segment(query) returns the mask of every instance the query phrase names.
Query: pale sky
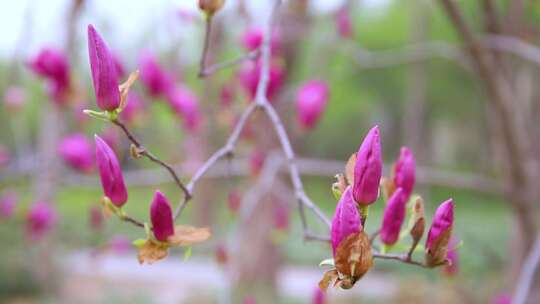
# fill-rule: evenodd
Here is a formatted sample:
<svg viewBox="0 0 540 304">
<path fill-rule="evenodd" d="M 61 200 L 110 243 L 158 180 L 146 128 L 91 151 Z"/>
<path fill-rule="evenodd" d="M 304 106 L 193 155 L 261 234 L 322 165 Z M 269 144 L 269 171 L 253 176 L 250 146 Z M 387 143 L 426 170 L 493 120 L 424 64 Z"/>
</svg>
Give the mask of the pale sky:
<svg viewBox="0 0 540 304">
<path fill-rule="evenodd" d="M 194 32 L 199 27 L 183 23 L 178 16 L 179 9 L 190 12 L 196 16 L 200 16 L 196 6 L 198 0 L 87 0 L 86 7 L 80 20 L 80 32 L 78 37 L 85 37 L 86 24 L 91 23 L 96 25 L 100 31 L 106 33 L 107 40 L 111 47 L 121 52 L 128 52 L 133 45 L 144 41 L 149 47 L 158 49 L 171 43 L 171 33 L 180 38 L 188 32 Z M 71 0 L 0 0 L 0 57 L 7 58 L 13 56 L 15 47 L 25 21 L 25 13 L 31 3 L 31 39 L 25 45 L 20 56 L 26 58 L 33 54 L 43 45 L 56 46 L 61 46 L 63 42 L 66 10 Z M 314 0 L 312 4 L 312 11 L 321 14 L 333 12 L 344 0 Z M 268 10 L 266 8 L 269 1 L 260 0 L 247 1 L 251 14 L 264 16 Z M 375 8 L 383 6 L 392 0 L 360 0 L 363 7 Z M 236 0 L 227 0 L 225 10 L 232 10 L 236 4 Z"/>
</svg>

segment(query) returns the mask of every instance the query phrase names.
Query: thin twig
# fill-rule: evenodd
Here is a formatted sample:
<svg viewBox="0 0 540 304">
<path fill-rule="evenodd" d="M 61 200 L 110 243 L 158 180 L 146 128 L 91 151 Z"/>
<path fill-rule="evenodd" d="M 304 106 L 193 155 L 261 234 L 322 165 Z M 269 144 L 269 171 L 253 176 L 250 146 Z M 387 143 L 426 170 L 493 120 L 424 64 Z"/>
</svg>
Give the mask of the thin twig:
<svg viewBox="0 0 540 304">
<path fill-rule="evenodd" d="M 128 138 L 133 144 L 137 148 L 137 152 L 141 155 L 146 157 L 151 161 L 165 168 L 170 174 L 173 178 L 178 187 L 182 190 L 186 199 L 189 199 L 191 196 L 191 194 L 181 181 L 180 179 L 172 167 L 152 154 L 149 150 L 140 143 L 129 130 L 122 122 L 117 119 L 113 120 L 111 122 L 120 127 Z"/>
<path fill-rule="evenodd" d="M 200 78 L 204 78 L 213 74 L 223 69 L 233 66 L 238 65 L 246 61 L 254 60 L 258 57 L 260 53 L 259 48 L 254 50 L 249 52 L 250 53 L 243 54 L 233 59 L 206 67 L 201 67 L 205 70 L 200 70 L 198 75 Z"/>
<path fill-rule="evenodd" d="M 205 20 L 205 30 L 204 43 L 201 58 L 200 60 L 199 77 L 203 77 L 206 65 L 206 61 L 208 56 L 211 32 L 212 19 L 212 15 L 208 15 Z"/>
<path fill-rule="evenodd" d="M 120 220 L 131 223 L 139 227 L 144 228 L 144 223 L 129 216 L 125 215 L 123 216 L 119 216 Z"/>
<path fill-rule="evenodd" d="M 512 298 L 512 304 L 524 304 L 528 297 L 530 290 L 531 286 L 540 263 L 540 233 L 535 242 L 522 267 L 521 272 L 519 276 L 518 282 L 516 285 L 516 289 Z"/>
<path fill-rule="evenodd" d="M 433 266 L 429 266 L 421 262 L 416 261 L 411 259 L 411 258 L 406 255 L 388 254 L 383 254 L 375 252 L 372 255 L 374 259 L 379 259 L 394 260 L 399 261 L 403 263 L 408 264 L 419 266 L 425 268 L 433 268 L 445 265 L 447 263 L 446 261 L 437 265 Z"/>
</svg>

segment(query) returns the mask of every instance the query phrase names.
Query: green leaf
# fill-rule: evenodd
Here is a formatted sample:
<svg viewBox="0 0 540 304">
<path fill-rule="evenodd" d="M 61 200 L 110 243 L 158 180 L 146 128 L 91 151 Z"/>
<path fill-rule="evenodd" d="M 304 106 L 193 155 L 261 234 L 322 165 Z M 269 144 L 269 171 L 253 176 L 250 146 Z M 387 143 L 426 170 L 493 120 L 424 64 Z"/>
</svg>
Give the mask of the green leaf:
<svg viewBox="0 0 540 304">
<path fill-rule="evenodd" d="M 184 253 L 183 261 L 186 261 L 191 257 L 192 253 L 192 247 L 190 246 L 185 248 Z"/>
<path fill-rule="evenodd" d="M 110 121 L 110 116 L 108 112 L 104 111 L 94 111 L 92 110 L 86 109 L 82 112 L 89 116 L 93 118 L 94 118 L 106 121 Z"/>
<path fill-rule="evenodd" d="M 139 249 L 142 248 L 147 241 L 148 240 L 140 238 L 135 240 L 132 243 L 132 245 Z"/>
<path fill-rule="evenodd" d="M 329 258 L 324 260 L 319 263 L 319 267 L 329 266 L 334 267 L 335 267 L 334 259 L 333 258 Z"/>
<path fill-rule="evenodd" d="M 333 184 L 331 189 L 333 194 L 337 201 L 339 201 L 342 195 L 341 191 L 340 191 L 338 186 L 335 183 Z"/>
</svg>

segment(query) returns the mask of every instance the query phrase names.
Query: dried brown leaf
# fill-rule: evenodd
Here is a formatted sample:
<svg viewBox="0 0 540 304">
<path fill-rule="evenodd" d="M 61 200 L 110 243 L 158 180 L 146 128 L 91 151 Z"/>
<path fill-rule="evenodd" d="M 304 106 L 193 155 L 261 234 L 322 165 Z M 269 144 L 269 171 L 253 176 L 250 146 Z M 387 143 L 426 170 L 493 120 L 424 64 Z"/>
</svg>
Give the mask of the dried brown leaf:
<svg viewBox="0 0 540 304">
<path fill-rule="evenodd" d="M 124 109 L 127 104 L 127 98 L 129 91 L 130 88 L 137 79 L 138 79 L 139 75 L 139 71 L 137 69 L 136 71 L 131 73 L 126 81 L 120 85 L 119 86 L 120 94 L 121 96 L 120 109 Z"/>
<path fill-rule="evenodd" d="M 448 243 L 449 243 L 452 231 L 452 228 L 449 228 L 441 234 L 437 239 L 435 239 L 431 245 L 431 248 L 427 248 L 425 257 L 426 259 L 426 263 L 429 267 L 433 267 L 440 266 L 446 263 L 447 256 L 448 250 Z"/>
<path fill-rule="evenodd" d="M 177 225 L 175 228 L 175 234 L 169 237 L 168 240 L 169 243 L 176 246 L 189 246 L 195 243 L 203 242 L 210 238 L 211 234 L 209 227 L 200 228 L 184 225 Z"/>
<path fill-rule="evenodd" d="M 168 246 L 158 243 L 153 240 L 147 240 L 145 244 L 139 249 L 138 256 L 138 260 L 140 264 L 145 264 L 143 263 L 151 264 L 157 261 L 164 259 L 168 254 Z"/>
<path fill-rule="evenodd" d="M 373 260 L 371 251 L 371 247 L 368 235 L 363 230 L 358 233 L 349 235 L 348 237 L 342 240 L 336 251 L 335 260 L 336 269 L 337 269 L 339 273 L 343 275 L 345 281 L 350 281 L 350 287 L 366 273 L 373 265 Z"/>
<path fill-rule="evenodd" d="M 324 291 L 326 291 L 328 288 L 331 282 L 332 282 L 338 279 L 338 274 L 337 270 L 333 269 L 326 272 L 325 273 L 323 277 L 319 283 L 319 288 Z"/>
</svg>

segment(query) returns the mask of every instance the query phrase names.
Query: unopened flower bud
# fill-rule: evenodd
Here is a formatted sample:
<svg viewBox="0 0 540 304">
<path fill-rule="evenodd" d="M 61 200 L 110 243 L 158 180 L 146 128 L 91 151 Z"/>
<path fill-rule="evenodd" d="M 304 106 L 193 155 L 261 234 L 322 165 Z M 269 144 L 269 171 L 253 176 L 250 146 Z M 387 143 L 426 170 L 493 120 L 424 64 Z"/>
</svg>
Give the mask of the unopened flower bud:
<svg viewBox="0 0 540 304">
<path fill-rule="evenodd" d="M 425 229 L 425 225 L 424 206 L 423 200 L 421 197 L 417 197 L 414 202 L 412 206 L 412 213 L 409 224 L 411 228 L 410 234 L 414 242 L 417 243 L 422 237 Z"/>
<path fill-rule="evenodd" d="M 84 134 L 80 133 L 76 133 L 62 139 L 59 146 L 58 151 L 63 160 L 74 169 L 84 173 L 90 172 L 94 167 L 94 158 L 92 149 L 92 145 L 90 141 Z"/>
<path fill-rule="evenodd" d="M 448 244 L 451 236 L 453 225 L 454 216 L 453 212 L 454 204 L 452 199 L 449 199 L 442 203 L 437 209 L 434 216 L 433 222 L 428 233 L 425 247 L 426 249 L 426 263 L 430 266 L 436 266 L 445 262 L 447 257 Z"/>
<path fill-rule="evenodd" d="M 105 141 L 95 134 L 96 154 L 96 160 L 98 167 L 101 181 L 105 196 L 107 196 L 116 207 L 122 207 L 126 202 L 128 198 L 128 194 L 119 162 L 114 152 Z"/>
<path fill-rule="evenodd" d="M 149 51 L 143 51 L 139 57 L 139 63 L 140 77 L 142 82 L 146 87 L 149 95 L 153 97 L 166 96 L 174 87 L 174 78 L 164 70 L 159 64 L 158 60 L 154 54 Z"/>
<path fill-rule="evenodd" d="M 353 195 L 356 202 L 361 205 L 368 205 L 373 203 L 377 200 L 379 193 L 379 187 L 382 174 L 382 162 L 380 138 L 378 126 L 374 126 L 368 133 L 360 146 L 356 156 L 356 163 L 354 169 L 354 176 Z"/>
<path fill-rule="evenodd" d="M 296 101 L 297 118 L 299 123 L 303 128 L 310 129 L 314 128 L 323 113 L 329 98 L 329 90 L 327 85 L 325 82 L 317 80 L 311 80 L 302 85 L 297 94 Z"/>
<path fill-rule="evenodd" d="M 202 118 L 198 100 L 194 93 L 186 87 L 180 86 L 170 91 L 168 95 L 168 101 L 173 109 L 183 120 L 185 128 L 191 131 L 196 131 L 201 122 Z"/>
<path fill-rule="evenodd" d="M 212 16 L 219 10 L 223 7 L 225 0 L 199 0 L 199 8 L 209 16 Z"/>
<path fill-rule="evenodd" d="M 407 200 L 412 193 L 415 183 L 415 178 L 416 164 L 414 156 L 411 150 L 406 147 L 402 147 L 400 151 L 400 155 L 394 167 L 393 178 L 393 182 L 396 188 L 398 187 L 402 188 L 404 194 Z"/>
<path fill-rule="evenodd" d="M 343 239 L 344 239 L 350 235 L 360 232 L 362 228 L 360 221 L 360 216 L 357 208 L 352 196 L 352 192 L 349 186 L 342 195 L 336 207 L 335 213 L 332 221 L 331 234 L 331 238 L 333 253 L 335 256 L 337 248 Z"/>
<path fill-rule="evenodd" d="M 380 237 L 382 242 L 387 245 L 392 245 L 396 243 L 399 237 L 401 226 L 404 220 L 406 211 L 406 204 L 407 202 L 401 188 L 398 188 L 389 199 L 384 211 L 383 220 L 381 228 L 381 232 Z"/>
<path fill-rule="evenodd" d="M 112 111 L 118 108 L 121 102 L 118 78 L 115 61 L 107 45 L 100 35 L 97 32 L 92 25 L 88 25 L 88 47 L 93 83 L 98 107 L 105 111 Z"/>
<path fill-rule="evenodd" d="M 166 242 L 168 237 L 174 235 L 174 226 L 172 214 L 172 210 L 170 204 L 167 199 L 160 191 L 156 191 L 150 208 L 150 216 L 154 235 L 158 241 Z"/>
<path fill-rule="evenodd" d="M 36 240 L 40 239 L 46 235 L 53 227 L 56 222 L 57 216 L 56 210 L 47 202 L 40 201 L 36 203 L 31 207 L 26 216 L 27 225 L 26 226 L 27 234 L 30 239 Z"/>
<path fill-rule="evenodd" d="M 458 251 L 456 247 L 458 246 L 459 242 L 456 238 L 452 237 L 448 245 L 448 249 L 447 256 L 448 264 L 443 267 L 442 269 L 444 274 L 448 275 L 449 276 L 453 276 L 457 274 L 459 270 L 459 256 Z"/>
</svg>

